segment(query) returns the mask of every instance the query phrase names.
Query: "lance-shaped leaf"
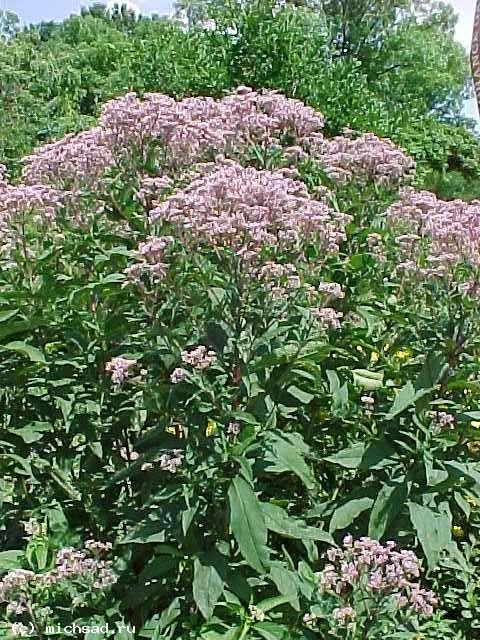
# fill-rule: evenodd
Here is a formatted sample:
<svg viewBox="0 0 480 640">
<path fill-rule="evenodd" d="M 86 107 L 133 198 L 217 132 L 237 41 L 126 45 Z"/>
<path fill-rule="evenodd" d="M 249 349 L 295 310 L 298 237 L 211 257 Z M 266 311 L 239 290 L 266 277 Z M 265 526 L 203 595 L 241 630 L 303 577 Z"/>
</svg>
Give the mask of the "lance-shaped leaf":
<svg viewBox="0 0 480 640">
<path fill-rule="evenodd" d="M 451 542 L 451 533 L 452 519 L 451 514 L 447 512 L 438 513 L 427 507 L 413 502 L 409 504 L 410 518 L 415 530 L 415 532 L 426 556 L 428 565 L 430 569 L 434 568 L 437 564 L 441 553 Z"/>
<path fill-rule="evenodd" d="M 403 507 L 408 494 L 408 487 L 404 479 L 401 483 L 384 484 L 380 490 L 371 511 L 368 530 L 368 536 L 378 540 L 382 538 L 392 520 L 396 517 Z"/>
<path fill-rule="evenodd" d="M 265 470 L 275 473 L 291 472 L 298 476 L 308 489 L 313 489 L 315 485 L 315 481 L 312 470 L 305 461 L 302 454 L 307 453 L 309 449 L 299 434 L 286 434 L 283 436 L 271 433 L 268 442 L 270 447 L 265 456 L 265 460 L 271 463 Z"/>
<path fill-rule="evenodd" d="M 241 477 L 236 477 L 232 481 L 228 491 L 230 511 L 230 525 L 234 536 L 242 555 L 249 565 L 260 573 L 264 573 L 269 561 L 269 555 L 267 547 L 267 529 L 264 516 L 259 502 L 250 485 Z"/>
<path fill-rule="evenodd" d="M 193 597 L 205 619 L 209 619 L 212 615 L 215 607 L 223 591 L 224 581 L 222 577 L 225 573 L 224 559 L 219 553 L 212 553 L 210 554 L 205 554 L 195 559 L 194 564 Z"/>
</svg>

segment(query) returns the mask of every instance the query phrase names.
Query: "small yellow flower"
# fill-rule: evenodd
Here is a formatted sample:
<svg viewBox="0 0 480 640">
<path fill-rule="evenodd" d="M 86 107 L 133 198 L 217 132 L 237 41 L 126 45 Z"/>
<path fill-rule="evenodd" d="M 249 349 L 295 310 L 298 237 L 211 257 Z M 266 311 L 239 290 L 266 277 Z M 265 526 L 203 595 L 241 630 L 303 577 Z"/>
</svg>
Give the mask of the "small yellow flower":
<svg viewBox="0 0 480 640">
<path fill-rule="evenodd" d="M 375 364 L 379 359 L 380 355 L 378 352 L 374 351 L 372 351 L 370 357 L 370 362 L 371 364 Z"/>
<path fill-rule="evenodd" d="M 176 433 L 175 426 L 171 425 L 165 428 L 165 432 L 169 433 L 170 434 L 175 435 Z"/>
<path fill-rule="evenodd" d="M 454 525 L 452 528 L 452 533 L 453 537 L 458 538 L 456 539 L 464 537 L 464 533 L 465 533 L 462 527 L 457 525 Z"/>
<path fill-rule="evenodd" d="M 211 420 L 208 420 L 206 431 L 206 437 L 210 437 L 216 434 L 217 430 L 217 426 L 215 422 Z"/>
<path fill-rule="evenodd" d="M 62 344 L 61 342 L 51 342 L 46 344 L 45 343 L 44 349 L 47 354 L 51 354 L 57 351 L 61 348 Z"/>
<path fill-rule="evenodd" d="M 472 496 L 467 494 L 465 497 L 466 502 L 473 508 L 477 506 L 478 504 L 476 499 Z"/>
<path fill-rule="evenodd" d="M 404 361 L 409 360 L 412 356 L 412 352 L 410 349 L 406 348 L 396 351 L 394 355 L 396 359 L 400 361 Z"/>
</svg>

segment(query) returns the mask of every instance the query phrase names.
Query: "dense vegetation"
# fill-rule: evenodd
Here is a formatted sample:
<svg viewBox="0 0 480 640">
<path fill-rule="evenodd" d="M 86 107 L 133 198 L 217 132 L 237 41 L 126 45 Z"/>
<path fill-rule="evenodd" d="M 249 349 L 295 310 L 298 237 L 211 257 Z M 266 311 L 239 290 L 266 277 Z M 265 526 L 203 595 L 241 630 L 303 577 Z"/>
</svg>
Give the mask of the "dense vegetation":
<svg viewBox="0 0 480 640">
<path fill-rule="evenodd" d="M 38 144 L 91 125 L 105 100 L 132 91 L 140 92 L 157 91 L 180 98 L 193 95 L 220 96 L 240 85 L 276 89 L 324 112 L 328 134 L 337 135 L 344 127 L 388 137 L 402 146 L 417 161 L 419 178 L 446 197 L 463 194 L 468 198 L 478 195 L 479 145 L 459 122 L 469 72 L 466 52 L 453 40 L 454 17 L 451 8 L 433 0 L 416 1 L 414 10 L 409 0 L 328 0 L 286 2 L 280 12 L 273 2 L 262 0 L 203 0 L 185 3 L 190 28 L 158 16 L 139 18 L 124 10 L 109 15 L 100 4 L 59 24 L 45 22 L 6 38 L 0 50 L 0 152 L 9 168 L 18 172 L 18 160 Z M 15 33 L 16 22 L 4 15 L 3 34 Z"/>
<path fill-rule="evenodd" d="M 20 32 L 13 16 L 3 15 L 0 75 L 4 166 L 0 174 L 0 410 L 0 636 L 54 637 L 237 640 L 404 640 L 471 639 L 479 636 L 480 558 L 480 324 L 479 319 L 480 203 L 468 200 L 479 193 L 479 143 L 460 114 L 468 79 L 466 54 L 454 41 L 452 11 L 438 3 L 381 0 L 294 2 L 188 2 L 182 23 L 96 7 L 59 24 L 41 24 Z"/>
</svg>

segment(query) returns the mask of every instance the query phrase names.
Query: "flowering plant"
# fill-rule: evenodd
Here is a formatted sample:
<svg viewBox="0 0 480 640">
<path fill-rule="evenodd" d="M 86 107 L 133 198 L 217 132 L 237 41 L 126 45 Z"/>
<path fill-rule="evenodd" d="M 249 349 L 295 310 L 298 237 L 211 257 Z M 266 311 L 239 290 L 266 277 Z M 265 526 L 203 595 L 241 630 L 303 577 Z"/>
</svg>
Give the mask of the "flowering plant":
<svg viewBox="0 0 480 640">
<path fill-rule="evenodd" d="M 391 633 L 458 632 L 461 603 L 452 586 L 452 604 L 444 605 L 442 585 L 453 579 L 477 539 L 469 501 L 480 496 L 480 471 L 473 443 L 477 418 L 479 321 L 475 312 L 478 240 L 474 227 L 476 205 L 453 204 L 398 187 L 412 180 L 413 163 L 401 149 L 375 136 L 325 138 L 321 113 L 277 93 L 241 87 L 222 99 L 127 95 L 106 104 L 96 128 L 42 147 L 25 159 L 21 183 L 3 182 L 1 275 L 0 340 L 4 355 L 0 370 L 3 431 L 1 462 L 6 551 L 19 550 L 19 515 L 27 512 L 42 522 L 56 513 L 60 553 L 18 574 L 1 568 L 4 594 L 24 622 L 42 628 L 35 609 L 51 606 L 51 616 L 78 602 L 85 616 L 103 594 L 115 596 L 115 605 L 99 605 L 104 620 L 128 619 L 145 637 L 192 638 L 372 638 Z M 112 570 L 94 542 L 76 551 L 72 541 L 111 539 L 119 577 L 110 593 Z"/>
</svg>

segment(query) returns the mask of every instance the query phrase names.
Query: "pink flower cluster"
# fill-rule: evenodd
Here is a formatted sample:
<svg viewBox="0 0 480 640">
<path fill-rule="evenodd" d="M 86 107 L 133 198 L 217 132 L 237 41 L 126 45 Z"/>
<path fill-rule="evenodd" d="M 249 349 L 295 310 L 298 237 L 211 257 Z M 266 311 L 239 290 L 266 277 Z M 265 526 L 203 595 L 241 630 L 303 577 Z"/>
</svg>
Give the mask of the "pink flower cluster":
<svg viewBox="0 0 480 640">
<path fill-rule="evenodd" d="M 173 371 L 170 376 L 170 380 L 172 384 L 177 384 L 184 381 L 188 373 L 185 369 L 178 367 L 173 370 Z"/>
<path fill-rule="evenodd" d="M 393 144 L 391 140 L 379 138 L 372 133 L 366 133 L 355 139 L 345 135 L 327 139 L 320 135 L 315 134 L 304 140 L 304 144 L 311 154 L 323 168 L 328 176 L 335 182 L 345 183 L 353 179 L 367 181 L 372 181 L 380 185 L 397 183 L 412 175 L 415 167 L 414 161 Z"/>
<path fill-rule="evenodd" d="M 170 236 L 149 236 L 146 241 L 139 244 L 138 248 L 135 252 L 136 262 L 126 268 L 124 272 L 128 281 L 132 281 L 140 285 L 142 274 L 146 274 L 155 284 L 164 278 L 167 272 L 167 266 L 164 254 L 166 249 L 174 243 L 174 238 Z"/>
<path fill-rule="evenodd" d="M 160 467 L 163 470 L 175 474 L 180 466 L 182 465 L 184 457 L 180 450 L 175 450 L 170 454 L 166 453 L 161 455 L 159 459 Z"/>
<path fill-rule="evenodd" d="M 346 240 L 345 225 L 351 217 L 335 211 L 323 203 L 312 199 L 303 183 L 283 176 L 280 172 L 244 168 L 233 162 L 217 166 L 213 165 L 210 172 L 196 179 L 187 187 L 175 193 L 150 212 L 152 222 L 167 222 L 174 225 L 184 244 L 195 246 L 203 243 L 214 247 L 225 246 L 251 261 L 264 247 L 274 246 L 287 249 L 293 249 L 304 243 L 313 242 L 326 253 L 338 252 L 340 241 Z"/>
<path fill-rule="evenodd" d="M 429 411 L 429 416 L 432 421 L 432 431 L 436 436 L 443 431 L 448 430 L 453 430 L 455 427 L 455 416 L 447 412 L 443 411 Z"/>
<path fill-rule="evenodd" d="M 150 143 L 154 142 L 159 149 L 159 159 L 163 165 L 174 169 L 206 159 L 214 153 L 238 154 L 254 143 L 259 145 L 277 143 L 286 136 L 301 138 L 323 128 L 323 116 L 298 100 L 291 99 L 272 91 L 258 93 L 247 87 L 239 87 L 235 93 L 220 100 L 206 97 L 191 97 L 178 102 L 163 94 L 147 93 L 143 99 L 132 93 L 106 103 L 103 108 L 98 127 L 41 147 L 25 159 L 23 177 L 26 182 L 46 182 L 74 187 L 87 183 L 91 185 L 102 176 L 107 168 L 115 164 L 120 165 L 128 157 L 135 154 L 144 160 L 150 152 Z"/>
<path fill-rule="evenodd" d="M 334 299 L 344 299 L 345 295 L 342 289 L 341 285 L 335 282 L 321 282 L 318 287 L 318 292 L 325 295 L 329 298 Z"/>
<path fill-rule="evenodd" d="M 0 164 L 0 255 L 7 257 L 11 256 L 12 251 L 21 246 L 30 255 L 31 251 L 25 237 L 26 225 L 33 224 L 40 227 L 51 227 L 55 222 L 58 209 L 64 206 L 69 194 L 41 184 L 23 185 L 16 186 L 8 184 L 3 175 L 4 166 Z"/>
<path fill-rule="evenodd" d="M 135 360 L 126 359 L 122 357 L 113 357 L 110 361 L 106 363 L 105 368 L 106 371 L 111 374 L 112 385 L 116 388 L 120 387 L 125 380 L 129 376 L 129 372 L 132 367 L 136 365 L 137 361 Z"/>
<path fill-rule="evenodd" d="M 139 186 L 135 194 L 135 199 L 141 203 L 144 208 L 148 211 L 153 207 L 153 203 L 161 194 L 172 186 L 172 182 L 170 178 L 163 176 L 152 177 L 147 175 L 141 175 L 139 181 Z"/>
<path fill-rule="evenodd" d="M 432 592 L 422 589 L 418 581 L 420 576 L 420 562 L 413 551 L 405 550 L 395 551 L 396 544 L 390 540 L 384 545 L 365 536 L 354 541 L 352 536 L 345 536 L 342 549 L 331 548 L 327 553 L 329 563 L 320 574 L 319 581 L 320 591 L 333 593 L 345 601 L 345 605 L 350 604 L 347 599 L 358 589 L 377 601 L 393 597 L 399 609 L 409 609 L 423 616 L 430 617 L 439 601 Z"/>
<path fill-rule="evenodd" d="M 404 188 L 401 193 L 401 199 L 389 207 L 386 213 L 388 222 L 398 234 L 396 238 L 401 262 L 397 266 L 398 271 L 423 277 L 442 276 L 449 275 L 457 264 L 464 262 L 475 267 L 480 266 L 480 202 L 475 201 L 467 203 L 460 200 L 446 201 L 439 200 L 434 194 L 426 191 L 416 191 L 411 188 Z"/>
<path fill-rule="evenodd" d="M 208 368 L 216 359 L 216 355 L 214 351 L 208 349 L 204 345 L 200 345 L 190 350 L 184 350 L 181 355 L 183 362 L 190 365 L 195 369 L 202 371 Z"/>
<path fill-rule="evenodd" d="M 58 185 L 74 190 L 88 182 L 91 186 L 104 175 L 105 171 L 114 161 L 112 150 L 104 143 L 101 126 L 76 134 L 70 134 L 57 141 L 43 146 L 37 149 L 23 160 L 24 166 L 22 174 L 23 181 L 27 184 L 44 183 Z"/>
<path fill-rule="evenodd" d="M 340 322 L 343 316 L 343 313 L 337 311 L 333 308 L 329 307 L 321 307 L 319 308 L 315 308 L 311 310 L 313 316 L 320 324 L 324 329 L 331 329 L 338 330 L 341 326 Z"/>
<path fill-rule="evenodd" d="M 80 551 L 70 547 L 64 548 L 58 551 L 54 568 L 47 572 L 38 574 L 28 570 L 16 569 L 8 572 L 0 582 L 0 602 L 9 602 L 11 611 L 22 612 L 27 601 L 27 590 L 34 588 L 43 588 L 55 585 L 60 587 L 67 586 L 68 580 L 82 578 L 94 589 L 103 589 L 107 588 L 116 582 L 116 577 L 112 569 L 111 562 L 103 559 L 104 554 L 111 549 L 111 544 L 88 540 L 85 544 L 85 549 Z"/>
</svg>

